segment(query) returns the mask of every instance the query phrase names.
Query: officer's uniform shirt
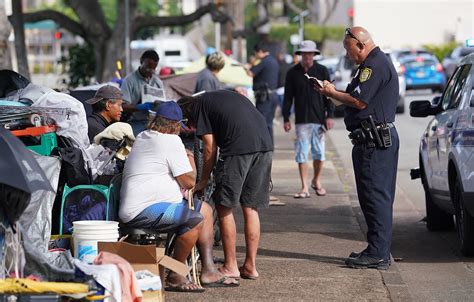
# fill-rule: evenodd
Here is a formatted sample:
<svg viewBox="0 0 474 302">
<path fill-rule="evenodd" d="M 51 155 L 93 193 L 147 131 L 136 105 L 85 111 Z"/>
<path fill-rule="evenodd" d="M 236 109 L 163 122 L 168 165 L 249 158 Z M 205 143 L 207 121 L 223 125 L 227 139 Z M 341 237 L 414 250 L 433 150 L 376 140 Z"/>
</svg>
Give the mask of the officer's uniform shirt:
<svg viewBox="0 0 474 302">
<path fill-rule="evenodd" d="M 262 59 L 259 64 L 254 66 L 249 70 L 254 74 L 253 83 L 253 90 L 255 91 L 268 88 L 268 89 L 273 90 L 277 89 L 278 83 L 279 65 L 275 58 L 270 55 L 268 55 Z"/>
<path fill-rule="evenodd" d="M 359 127 L 361 122 L 372 115 L 376 124 L 384 122 L 394 122 L 395 118 L 396 108 L 399 96 L 399 85 L 398 76 L 392 63 L 387 57 L 385 53 L 381 51 L 379 47 L 375 47 L 369 54 L 365 61 L 359 67 L 356 74 L 345 91 L 355 98 L 367 104 L 366 109 L 360 110 L 352 107 L 346 106 L 344 119 L 347 130 L 351 131 Z"/>
</svg>

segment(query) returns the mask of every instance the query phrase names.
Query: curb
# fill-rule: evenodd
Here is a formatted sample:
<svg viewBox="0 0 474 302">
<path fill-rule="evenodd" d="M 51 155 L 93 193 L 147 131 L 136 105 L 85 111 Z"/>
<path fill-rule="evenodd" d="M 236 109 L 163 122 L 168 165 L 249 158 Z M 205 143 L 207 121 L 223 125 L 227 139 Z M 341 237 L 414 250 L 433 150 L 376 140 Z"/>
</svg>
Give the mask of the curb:
<svg viewBox="0 0 474 302">
<path fill-rule="evenodd" d="M 348 194 L 353 213 L 356 218 L 364 237 L 367 231 L 367 228 L 364 217 L 359 205 L 354 179 L 348 174 L 344 172 L 347 168 L 353 169 L 350 167 L 345 167 L 329 135 L 326 135 L 326 152 L 330 150 L 329 158 L 333 163 L 336 168 L 336 172 L 344 188 L 344 191 Z M 408 286 L 402 278 L 397 263 L 392 259 L 392 264 L 389 270 L 385 271 L 379 270 L 383 282 L 389 293 L 391 301 L 413 301 L 408 289 Z"/>
</svg>

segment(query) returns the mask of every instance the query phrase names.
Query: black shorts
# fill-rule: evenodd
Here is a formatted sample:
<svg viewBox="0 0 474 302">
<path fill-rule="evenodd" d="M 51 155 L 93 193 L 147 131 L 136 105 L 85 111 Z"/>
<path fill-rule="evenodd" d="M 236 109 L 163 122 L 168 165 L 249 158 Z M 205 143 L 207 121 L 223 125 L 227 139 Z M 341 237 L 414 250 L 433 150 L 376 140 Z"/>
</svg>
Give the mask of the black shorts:
<svg viewBox="0 0 474 302">
<path fill-rule="evenodd" d="M 249 154 L 228 156 L 219 159 L 216 168 L 215 178 L 216 182 L 216 187 L 212 197 L 215 203 L 219 205 L 231 208 L 236 207 L 239 203 L 244 207 L 250 207 L 255 208 L 268 207 L 272 159 L 272 151 L 258 152 Z"/>
</svg>

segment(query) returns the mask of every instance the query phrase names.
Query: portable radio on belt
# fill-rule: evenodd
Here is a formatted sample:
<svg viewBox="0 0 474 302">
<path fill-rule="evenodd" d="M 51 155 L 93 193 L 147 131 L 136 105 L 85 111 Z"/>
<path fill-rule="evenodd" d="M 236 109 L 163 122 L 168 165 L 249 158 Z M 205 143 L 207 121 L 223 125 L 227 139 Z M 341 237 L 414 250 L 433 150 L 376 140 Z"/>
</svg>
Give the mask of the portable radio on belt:
<svg viewBox="0 0 474 302">
<path fill-rule="evenodd" d="M 390 125 L 384 122 L 384 123 L 376 126 L 372 116 L 370 114 L 367 119 L 361 122 L 361 128 L 365 135 L 365 143 L 370 147 L 386 148 L 392 146 Z"/>
<path fill-rule="evenodd" d="M 389 147 L 392 145 L 391 132 L 390 128 L 388 124 L 384 123 L 385 124 L 380 125 L 378 129 L 379 130 L 382 141 L 384 147 Z"/>
</svg>

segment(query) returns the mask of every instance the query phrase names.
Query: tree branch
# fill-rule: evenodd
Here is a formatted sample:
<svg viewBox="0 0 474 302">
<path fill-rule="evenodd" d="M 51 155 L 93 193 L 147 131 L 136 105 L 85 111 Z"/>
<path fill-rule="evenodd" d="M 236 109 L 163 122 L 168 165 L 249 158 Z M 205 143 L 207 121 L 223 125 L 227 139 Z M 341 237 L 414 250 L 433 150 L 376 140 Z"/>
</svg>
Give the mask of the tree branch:
<svg viewBox="0 0 474 302">
<path fill-rule="evenodd" d="M 331 5 L 328 4 L 329 0 L 326 1 L 326 2 L 328 5 L 325 7 L 327 8 L 326 15 L 323 20 L 322 23 L 324 25 L 325 25 L 331 16 L 334 12 L 336 7 L 338 4 L 339 0 L 333 0 Z"/>
<path fill-rule="evenodd" d="M 258 28 L 263 25 L 264 25 L 269 22 L 269 19 L 267 18 L 264 19 L 259 22 L 255 22 L 250 26 L 252 27 L 241 30 L 236 30 L 232 32 L 232 34 L 233 38 L 237 38 L 240 37 L 245 38 L 248 36 L 256 33 Z"/>
<path fill-rule="evenodd" d="M 223 13 L 219 11 L 217 7 L 213 2 L 209 4 L 204 6 L 199 7 L 196 11 L 192 13 L 187 15 L 166 17 L 160 16 L 136 16 L 132 22 L 132 27 L 131 32 L 132 34 L 143 28 L 153 26 L 181 26 L 184 24 L 188 24 L 197 20 L 209 12 L 213 16 L 213 20 L 219 22 L 225 22 L 232 19 L 230 17 Z"/>
<path fill-rule="evenodd" d="M 297 14 L 299 14 L 303 12 L 304 10 L 299 8 L 299 7 L 294 4 L 292 0 L 285 0 L 285 3 L 290 10 Z"/>
<path fill-rule="evenodd" d="M 88 35 L 97 38 L 102 39 L 110 37 L 111 34 L 111 30 L 107 24 L 106 19 L 101 6 L 98 0 L 65 0 L 66 4 L 71 7 L 79 18 L 83 28 Z"/>
<path fill-rule="evenodd" d="M 52 20 L 59 24 L 61 27 L 66 29 L 72 33 L 78 35 L 82 37 L 86 36 L 84 29 L 79 23 L 75 21 L 63 14 L 59 12 L 54 10 L 49 9 L 30 13 L 24 13 L 23 18 L 24 22 L 36 22 L 46 20 Z M 11 16 L 8 16 L 9 19 L 11 23 Z"/>
</svg>

